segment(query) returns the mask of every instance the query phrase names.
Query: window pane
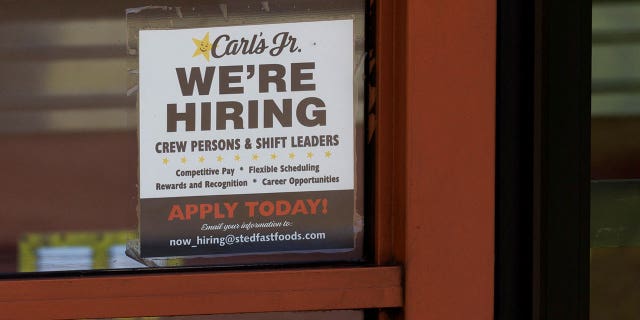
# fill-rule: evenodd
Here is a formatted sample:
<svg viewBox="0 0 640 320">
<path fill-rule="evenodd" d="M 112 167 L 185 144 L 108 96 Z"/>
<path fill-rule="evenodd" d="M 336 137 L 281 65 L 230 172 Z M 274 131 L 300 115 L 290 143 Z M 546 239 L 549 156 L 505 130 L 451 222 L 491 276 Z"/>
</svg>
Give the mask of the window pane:
<svg viewBox="0 0 640 320">
<path fill-rule="evenodd" d="M 167 7 L 141 7 L 147 3 L 117 0 L 99 4 L 83 1 L 69 1 L 53 4 L 46 2 L 7 2 L 0 13 L 0 61 L 0 172 L 3 177 L 1 191 L 0 273 L 183 266 L 313 262 L 324 261 L 359 261 L 363 258 L 364 176 L 364 77 L 365 73 L 364 14 L 365 0 L 333 1 L 290 0 L 276 1 L 183 2 L 174 1 Z M 138 228 L 138 122 L 138 79 L 137 30 L 152 28 L 170 29 L 331 20 L 353 19 L 354 138 L 354 180 L 353 212 L 349 227 L 353 229 L 353 248 L 340 251 L 279 252 L 275 254 L 257 254 L 191 258 L 170 256 L 165 258 L 143 259 L 139 257 Z"/>
<path fill-rule="evenodd" d="M 640 207 L 640 103 L 638 96 L 640 92 L 640 79 L 637 71 L 640 61 L 640 2 L 634 1 L 619 2 L 594 2 L 593 8 L 592 105 L 591 147 L 592 151 L 591 176 L 591 284 L 590 319 L 635 319 L 640 311 L 636 302 L 639 298 L 637 288 L 640 278 L 637 266 L 640 262 L 640 222 L 638 214 Z"/>
</svg>

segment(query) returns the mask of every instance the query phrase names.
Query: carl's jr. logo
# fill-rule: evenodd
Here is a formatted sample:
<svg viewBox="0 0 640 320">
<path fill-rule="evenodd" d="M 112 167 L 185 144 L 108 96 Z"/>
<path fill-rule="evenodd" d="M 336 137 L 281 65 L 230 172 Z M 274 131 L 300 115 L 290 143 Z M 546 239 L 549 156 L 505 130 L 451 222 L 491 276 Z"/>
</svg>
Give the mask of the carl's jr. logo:
<svg viewBox="0 0 640 320">
<path fill-rule="evenodd" d="M 204 37 L 200 40 L 195 38 L 192 38 L 192 40 L 196 46 L 196 49 L 192 57 L 196 57 L 201 54 L 208 62 L 210 59 L 210 53 L 212 44 L 211 43 L 209 39 L 209 32 L 207 32 Z"/>
</svg>

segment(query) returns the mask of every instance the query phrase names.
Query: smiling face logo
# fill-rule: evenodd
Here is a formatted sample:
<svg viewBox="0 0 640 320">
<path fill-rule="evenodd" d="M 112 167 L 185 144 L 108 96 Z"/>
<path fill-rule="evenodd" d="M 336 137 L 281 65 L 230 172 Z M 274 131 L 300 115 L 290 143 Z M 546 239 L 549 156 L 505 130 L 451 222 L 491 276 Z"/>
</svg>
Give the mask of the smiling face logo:
<svg viewBox="0 0 640 320">
<path fill-rule="evenodd" d="M 197 57 L 195 56 L 202 55 L 208 62 L 210 59 L 210 52 L 212 44 L 211 43 L 209 39 L 209 32 L 207 32 L 204 37 L 200 40 L 195 38 L 191 38 L 194 43 L 196 47 L 196 49 L 192 57 Z"/>
</svg>

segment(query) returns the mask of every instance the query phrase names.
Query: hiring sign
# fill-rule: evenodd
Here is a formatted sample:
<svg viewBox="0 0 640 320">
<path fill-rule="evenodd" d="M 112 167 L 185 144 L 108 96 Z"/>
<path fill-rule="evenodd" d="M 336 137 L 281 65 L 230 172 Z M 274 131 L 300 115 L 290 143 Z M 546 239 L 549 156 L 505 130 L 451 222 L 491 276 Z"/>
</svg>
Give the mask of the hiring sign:
<svg viewBox="0 0 640 320">
<path fill-rule="evenodd" d="M 326 21 L 172 30 L 141 30 L 139 36 L 139 140 L 140 236 L 142 257 L 226 255 L 297 251 L 331 251 L 352 249 L 354 245 L 354 153 L 353 20 Z"/>
</svg>

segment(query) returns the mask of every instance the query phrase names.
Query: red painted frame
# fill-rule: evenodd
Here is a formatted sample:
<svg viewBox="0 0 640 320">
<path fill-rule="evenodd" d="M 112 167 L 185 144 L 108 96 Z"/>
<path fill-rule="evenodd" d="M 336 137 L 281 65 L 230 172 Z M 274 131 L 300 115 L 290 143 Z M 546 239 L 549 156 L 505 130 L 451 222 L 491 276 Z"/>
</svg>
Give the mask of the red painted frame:
<svg viewBox="0 0 640 320">
<path fill-rule="evenodd" d="M 239 271 L 108 276 L 0 281 L 0 318 L 82 318 L 281 311 L 375 308 L 401 308 L 396 312 L 383 312 L 383 317 L 414 319 L 493 319 L 494 203 L 496 0 L 379 0 L 376 4 L 376 20 L 377 113 L 369 117 L 377 132 L 376 163 L 374 267 L 330 268 L 314 268 L 290 270 Z M 299 298 L 290 299 L 293 291 Z"/>
</svg>

